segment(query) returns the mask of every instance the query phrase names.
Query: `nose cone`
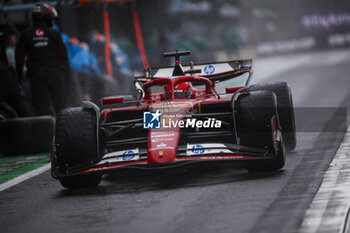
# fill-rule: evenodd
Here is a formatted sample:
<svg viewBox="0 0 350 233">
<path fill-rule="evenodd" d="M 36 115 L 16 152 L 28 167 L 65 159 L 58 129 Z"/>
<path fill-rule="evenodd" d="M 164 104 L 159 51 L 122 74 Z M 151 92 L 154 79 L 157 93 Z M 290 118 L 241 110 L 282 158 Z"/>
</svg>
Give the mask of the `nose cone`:
<svg viewBox="0 0 350 233">
<path fill-rule="evenodd" d="M 174 131 L 164 131 L 151 130 L 149 131 L 148 152 L 148 162 L 151 163 L 157 163 L 173 161 L 176 159 L 176 156 L 179 138 L 179 134 L 180 134 L 178 130 Z"/>
<path fill-rule="evenodd" d="M 150 107 L 150 110 L 155 111 L 159 110 L 162 114 L 161 119 L 162 129 L 150 129 L 148 137 L 148 163 L 157 163 L 173 161 L 176 159 L 176 155 L 178 147 L 180 132 L 180 124 L 171 124 L 183 119 L 184 115 L 192 109 L 193 104 L 190 102 L 168 102 L 164 103 L 155 104 Z"/>
</svg>

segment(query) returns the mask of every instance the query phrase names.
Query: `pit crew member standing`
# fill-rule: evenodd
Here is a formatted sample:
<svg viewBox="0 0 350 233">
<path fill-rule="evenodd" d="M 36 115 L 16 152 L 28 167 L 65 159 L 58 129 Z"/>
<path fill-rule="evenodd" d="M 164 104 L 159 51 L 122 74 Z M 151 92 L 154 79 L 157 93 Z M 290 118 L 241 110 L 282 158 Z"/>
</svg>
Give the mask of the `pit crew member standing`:
<svg viewBox="0 0 350 233">
<path fill-rule="evenodd" d="M 33 26 L 22 33 L 20 37 L 19 42 L 16 48 L 16 68 L 19 79 L 23 82 L 23 68 L 26 57 L 27 61 L 27 73 L 26 77 L 29 79 L 32 93 L 33 102 L 38 115 L 52 115 L 52 102 L 56 113 L 67 106 L 66 100 L 67 92 L 65 76 L 66 72 L 70 70 L 68 61 L 67 50 L 65 45 L 59 32 L 53 29 L 54 20 L 58 15 L 54 8 L 46 4 L 36 4 L 32 12 Z"/>
</svg>

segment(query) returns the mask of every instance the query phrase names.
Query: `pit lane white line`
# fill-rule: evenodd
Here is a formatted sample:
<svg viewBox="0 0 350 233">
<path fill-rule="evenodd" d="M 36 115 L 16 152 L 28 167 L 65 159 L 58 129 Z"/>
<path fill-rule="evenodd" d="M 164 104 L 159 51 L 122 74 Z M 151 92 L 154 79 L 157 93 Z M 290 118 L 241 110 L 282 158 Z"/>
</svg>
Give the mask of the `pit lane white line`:
<svg viewBox="0 0 350 233">
<path fill-rule="evenodd" d="M 329 233 L 336 232 L 343 232 L 343 229 L 346 223 L 346 218 L 350 203 L 350 126 L 349 126 L 345 135 L 344 139 L 324 176 L 322 183 L 309 208 L 306 213 L 299 232 L 304 233 L 325 232 Z"/>
<path fill-rule="evenodd" d="M 51 165 L 52 164 L 47 164 L 43 166 L 31 171 L 24 174 L 20 176 L 6 182 L 0 185 L 0 192 L 5 190 L 24 181 L 29 179 L 42 173 L 50 169 Z"/>
</svg>

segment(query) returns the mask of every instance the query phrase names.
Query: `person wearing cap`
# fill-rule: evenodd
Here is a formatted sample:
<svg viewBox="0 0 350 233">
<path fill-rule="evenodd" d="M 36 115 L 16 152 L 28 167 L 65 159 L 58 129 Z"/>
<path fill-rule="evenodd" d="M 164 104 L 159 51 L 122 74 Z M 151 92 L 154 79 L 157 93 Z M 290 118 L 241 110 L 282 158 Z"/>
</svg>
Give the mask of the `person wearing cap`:
<svg viewBox="0 0 350 233">
<path fill-rule="evenodd" d="M 54 115 L 52 104 L 56 113 L 67 106 L 67 91 L 65 74 L 70 71 L 68 58 L 67 49 L 59 32 L 53 28 L 54 22 L 58 15 L 56 9 L 46 4 L 36 4 L 33 8 L 32 12 L 33 26 L 23 32 L 20 37 L 15 52 L 17 76 L 21 82 L 24 78 L 23 69 L 26 58 L 27 71 L 26 76 L 29 80 L 32 93 L 32 97 L 34 106 L 38 115 Z"/>
</svg>

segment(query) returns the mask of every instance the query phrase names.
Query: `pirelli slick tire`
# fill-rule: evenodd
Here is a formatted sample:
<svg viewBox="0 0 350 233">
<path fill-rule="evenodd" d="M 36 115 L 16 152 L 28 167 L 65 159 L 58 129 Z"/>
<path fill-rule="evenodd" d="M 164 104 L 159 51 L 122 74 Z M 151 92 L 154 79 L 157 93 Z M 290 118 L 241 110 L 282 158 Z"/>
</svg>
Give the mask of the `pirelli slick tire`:
<svg viewBox="0 0 350 233">
<path fill-rule="evenodd" d="M 59 172 L 72 171 L 92 164 L 99 160 L 97 128 L 97 117 L 96 110 L 92 108 L 78 107 L 73 108 L 66 108 L 59 112 L 56 120 L 55 143 L 55 163 L 57 164 Z M 98 185 L 100 178 L 93 176 L 71 176 L 69 177 L 60 178 L 60 181 L 63 186 L 67 188 L 79 188 Z"/>
<path fill-rule="evenodd" d="M 28 154 L 47 153 L 51 151 L 52 145 L 52 140 L 54 132 L 55 119 L 50 116 L 44 116 L 40 117 L 14 118 L 0 121 L 0 154 L 7 155 L 21 155 Z"/>
<path fill-rule="evenodd" d="M 276 159 L 269 161 L 262 161 L 254 163 L 249 163 L 246 168 L 250 171 L 262 169 L 267 170 L 276 170 L 281 168 L 284 166 L 285 160 L 282 140 L 279 142 L 280 146 L 276 147 L 275 145 L 273 128 L 271 119 L 276 118 L 277 126 L 279 129 L 279 121 L 278 117 L 276 95 L 270 91 L 253 91 L 248 93 L 240 95 L 234 105 L 236 113 L 236 126 L 240 145 L 244 146 L 267 149 L 268 153 L 275 156 Z"/>
<path fill-rule="evenodd" d="M 275 83 L 271 83 L 254 85 L 248 88 L 250 91 L 265 90 L 274 92 L 277 97 L 277 107 L 281 126 L 282 130 L 283 137 L 286 149 L 289 151 L 295 149 L 297 141 L 296 140 L 296 131 L 294 111 L 292 96 L 291 88 L 289 86 L 286 82 L 277 82 Z"/>
<path fill-rule="evenodd" d="M 103 176 L 99 174 L 95 174 L 93 175 L 85 175 L 79 176 L 63 177 L 59 179 L 60 182 L 63 187 L 70 189 L 87 188 L 92 187 L 96 187 L 100 184 L 102 177 Z"/>
</svg>

